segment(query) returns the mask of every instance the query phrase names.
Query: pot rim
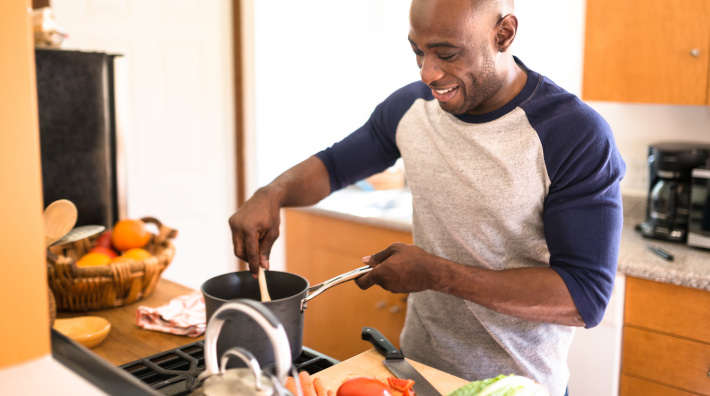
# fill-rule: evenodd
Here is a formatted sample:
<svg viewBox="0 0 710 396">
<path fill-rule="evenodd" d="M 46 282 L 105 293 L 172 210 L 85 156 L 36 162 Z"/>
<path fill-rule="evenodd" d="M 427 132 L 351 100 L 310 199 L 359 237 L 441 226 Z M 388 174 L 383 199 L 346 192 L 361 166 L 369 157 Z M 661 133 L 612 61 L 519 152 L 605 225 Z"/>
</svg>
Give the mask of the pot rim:
<svg viewBox="0 0 710 396">
<path fill-rule="evenodd" d="M 252 274 L 247 270 L 242 271 L 234 271 L 218 275 L 211 278 L 202 283 L 200 290 L 204 295 L 216 301 L 225 302 L 231 301 L 238 298 L 246 298 L 244 297 L 239 297 L 231 299 L 226 299 L 214 296 L 212 293 L 208 293 L 205 289 L 205 285 L 213 281 L 217 281 L 218 279 L 225 278 L 232 276 L 237 276 L 240 274 Z M 261 302 L 264 304 L 268 305 L 272 303 L 288 300 L 298 296 L 305 292 L 308 296 L 310 285 L 307 279 L 297 274 L 284 271 L 269 270 L 264 272 L 268 273 L 270 272 L 284 274 L 298 278 L 299 278 L 305 282 L 305 287 L 297 293 L 290 296 L 272 300 L 268 302 Z"/>
</svg>

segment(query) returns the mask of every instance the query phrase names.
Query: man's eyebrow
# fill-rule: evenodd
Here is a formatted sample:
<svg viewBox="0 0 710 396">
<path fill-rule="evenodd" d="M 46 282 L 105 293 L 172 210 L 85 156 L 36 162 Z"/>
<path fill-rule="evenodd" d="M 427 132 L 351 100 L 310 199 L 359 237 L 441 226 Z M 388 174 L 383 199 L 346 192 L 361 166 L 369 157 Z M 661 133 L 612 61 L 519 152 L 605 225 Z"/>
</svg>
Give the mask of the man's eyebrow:
<svg viewBox="0 0 710 396">
<path fill-rule="evenodd" d="M 433 48 L 440 47 L 455 48 L 459 48 L 459 47 L 449 42 L 445 41 L 440 41 L 442 42 L 435 42 L 427 44 L 426 43 L 426 47 L 430 49 Z M 408 37 L 408 40 L 412 46 L 418 47 L 416 43 L 413 42 L 411 38 Z"/>
</svg>

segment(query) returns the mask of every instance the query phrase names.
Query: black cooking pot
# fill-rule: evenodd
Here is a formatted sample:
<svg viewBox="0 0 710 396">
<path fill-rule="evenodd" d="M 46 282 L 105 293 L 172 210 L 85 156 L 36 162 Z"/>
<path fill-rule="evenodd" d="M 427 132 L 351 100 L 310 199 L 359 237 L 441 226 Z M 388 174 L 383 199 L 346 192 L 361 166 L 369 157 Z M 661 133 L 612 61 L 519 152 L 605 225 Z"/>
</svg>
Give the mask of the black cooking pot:
<svg viewBox="0 0 710 396">
<path fill-rule="evenodd" d="M 302 353 L 302 346 L 304 314 L 308 301 L 331 287 L 356 278 L 370 271 L 372 267 L 364 266 L 309 288 L 309 282 L 301 276 L 287 272 L 265 271 L 265 276 L 271 301 L 262 303 L 273 313 L 283 326 L 288 337 L 293 361 Z M 262 366 L 272 365 L 275 359 L 271 343 L 263 329 L 247 314 L 237 313 L 226 321 L 217 341 L 217 355 L 221 356 L 230 348 L 241 347 L 251 352 Z M 227 301 L 237 299 L 262 300 L 258 282 L 248 270 L 220 275 L 210 279 L 203 284 L 201 289 L 204 297 L 208 322 L 216 310 Z"/>
</svg>

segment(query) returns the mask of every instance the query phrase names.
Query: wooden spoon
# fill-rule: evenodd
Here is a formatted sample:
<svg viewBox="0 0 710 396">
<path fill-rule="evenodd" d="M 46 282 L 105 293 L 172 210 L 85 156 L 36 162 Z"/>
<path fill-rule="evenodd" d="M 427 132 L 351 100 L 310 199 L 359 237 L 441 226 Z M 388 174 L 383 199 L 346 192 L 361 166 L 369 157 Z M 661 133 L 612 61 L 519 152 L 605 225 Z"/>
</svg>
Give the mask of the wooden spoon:
<svg viewBox="0 0 710 396">
<path fill-rule="evenodd" d="M 269 294 L 266 281 L 265 272 L 263 267 L 259 266 L 258 280 L 261 296 L 261 301 L 263 302 L 267 302 L 271 301 L 271 298 Z"/>
<path fill-rule="evenodd" d="M 44 226 L 46 246 L 49 246 L 72 230 L 77 220 L 78 213 L 76 206 L 70 201 L 65 199 L 61 199 L 51 203 L 44 211 L 42 215 Z"/>
</svg>

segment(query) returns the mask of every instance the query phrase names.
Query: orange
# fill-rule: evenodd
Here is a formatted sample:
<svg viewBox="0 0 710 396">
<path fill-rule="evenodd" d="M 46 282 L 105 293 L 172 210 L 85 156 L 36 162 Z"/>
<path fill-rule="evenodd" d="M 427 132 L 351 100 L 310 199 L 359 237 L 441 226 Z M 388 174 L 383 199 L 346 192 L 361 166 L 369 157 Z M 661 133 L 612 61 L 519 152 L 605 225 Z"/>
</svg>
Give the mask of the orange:
<svg viewBox="0 0 710 396">
<path fill-rule="evenodd" d="M 111 258 L 111 263 L 134 262 L 135 260 L 130 258 L 121 256 L 118 256 L 112 259 Z"/>
<path fill-rule="evenodd" d="M 111 261 L 111 257 L 105 254 L 97 252 L 90 252 L 80 257 L 76 264 L 79 267 L 86 267 L 108 265 Z"/>
<path fill-rule="evenodd" d="M 141 261 L 147 258 L 151 257 L 151 254 L 147 251 L 141 248 L 132 248 L 122 253 L 121 257 L 137 260 L 135 261 Z"/>
<path fill-rule="evenodd" d="M 145 223 L 140 220 L 125 219 L 115 223 L 111 236 L 111 241 L 114 248 L 120 251 L 125 251 L 134 248 L 142 248 L 149 242 L 151 234 L 146 228 Z"/>
</svg>

